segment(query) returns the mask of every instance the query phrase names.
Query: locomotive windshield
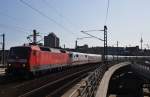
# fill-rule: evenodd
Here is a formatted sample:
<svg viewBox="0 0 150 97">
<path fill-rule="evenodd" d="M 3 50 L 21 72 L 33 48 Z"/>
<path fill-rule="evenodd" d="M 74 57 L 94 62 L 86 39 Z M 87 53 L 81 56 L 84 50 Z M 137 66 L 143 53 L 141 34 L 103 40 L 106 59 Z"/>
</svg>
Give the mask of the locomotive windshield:
<svg viewBox="0 0 150 97">
<path fill-rule="evenodd" d="M 27 59 L 28 55 L 29 55 L 30 47 L 13 47 L 10 49 L 9 58 L 10 59 Z"/>
</svg>

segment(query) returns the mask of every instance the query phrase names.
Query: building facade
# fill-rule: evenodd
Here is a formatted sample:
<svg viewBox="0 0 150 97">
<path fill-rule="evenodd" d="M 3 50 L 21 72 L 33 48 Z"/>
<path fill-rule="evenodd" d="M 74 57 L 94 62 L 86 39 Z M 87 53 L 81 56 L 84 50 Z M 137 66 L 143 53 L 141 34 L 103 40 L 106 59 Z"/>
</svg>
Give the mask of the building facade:
<svg viewBox="0 0 150 97">
<path fill-rule="evenodd" d="M 53 32 L 51 33 L 50 33 L 46 36 L 44 36 L 44 46 L 55 48 L 58 48 L 59 46 L 59 39 Z"/>
</svg>

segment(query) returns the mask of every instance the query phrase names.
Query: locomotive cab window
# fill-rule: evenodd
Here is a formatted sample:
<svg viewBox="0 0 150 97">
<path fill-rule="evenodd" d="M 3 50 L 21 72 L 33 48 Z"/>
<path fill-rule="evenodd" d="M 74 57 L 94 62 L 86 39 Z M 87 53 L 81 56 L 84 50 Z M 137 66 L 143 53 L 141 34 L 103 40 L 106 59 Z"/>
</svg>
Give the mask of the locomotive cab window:
<svg viewBox="0 0 150 97">
<path fill-rule="evenodd" d="M 18 59 L 16 58 L 26 59 L 28 56 L 31 50 L 29 47 L 13 47 L 10 49 L 9 58 Z"/>
</svg>

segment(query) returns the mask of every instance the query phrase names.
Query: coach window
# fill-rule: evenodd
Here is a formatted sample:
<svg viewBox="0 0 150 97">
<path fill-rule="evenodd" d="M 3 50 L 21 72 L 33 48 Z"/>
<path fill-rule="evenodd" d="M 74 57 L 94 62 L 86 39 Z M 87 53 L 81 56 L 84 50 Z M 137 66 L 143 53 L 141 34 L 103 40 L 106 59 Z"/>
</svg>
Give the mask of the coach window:
<svg viewBox="0 0 150 97">
<path fill-rule="evenodd" d="M 68 55 L 72 58 L 74 56 L 71 54 Z"/>
<path fill-rule="evenodd" d="M 64 50 L 60 50 L 61 53 L 66 53 L 66 51 Z"/>
<path fill-rule="evenodd" d="M 78 57 L 78 54 L 75 56 Z"/>
</svg>

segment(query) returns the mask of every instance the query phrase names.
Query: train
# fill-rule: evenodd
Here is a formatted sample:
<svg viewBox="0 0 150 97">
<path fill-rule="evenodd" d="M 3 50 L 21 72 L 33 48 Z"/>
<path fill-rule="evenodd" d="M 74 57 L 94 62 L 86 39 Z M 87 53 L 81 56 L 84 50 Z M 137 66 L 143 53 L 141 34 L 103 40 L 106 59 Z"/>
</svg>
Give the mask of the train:
<svg viewBox="0 0 150 97">
<path fill-rule="evenodd" d="M 52 48 L 35 45 L 29 45 L 25 46 L 25 45 L 23 46 L 19 46 L 11 47 L 10 50 L 8 57 L 7 63 L 8 63 L 6 71 L 7 74 L 19 74 L 32 75 L 36 75 L 42 72 L 45 72 L 50 71 L 54 69 L 64 69 L 62 68 L 77 66 L 89 64 L 100 63 L 102 62 L 102 55 L 94 54 L 83 53 L 67 51 L 65 50 Z M 121 60 L 121 61 L 137 59 L 145 58 L 149 58 L 149 56 L 144 56 L 146 57 L 140 56 L 121 56 L 107 55 L 108 61 Z"/>
</svg>

